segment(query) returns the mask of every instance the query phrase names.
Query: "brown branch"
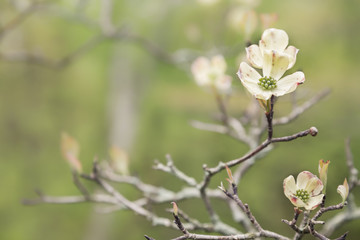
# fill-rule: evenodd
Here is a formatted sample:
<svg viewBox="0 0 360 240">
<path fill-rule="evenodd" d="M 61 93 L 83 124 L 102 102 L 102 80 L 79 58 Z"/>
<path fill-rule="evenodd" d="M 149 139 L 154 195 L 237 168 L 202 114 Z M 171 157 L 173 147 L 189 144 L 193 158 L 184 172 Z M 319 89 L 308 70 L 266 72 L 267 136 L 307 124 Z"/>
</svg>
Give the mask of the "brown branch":
<svg viewBox="0 0 360 240">
<path fill-rule="evenodd" d="M 304 211 L 304 215 L 299 227 L 299 231 L 296 231 L 295 235 L 294 236 L 294 240 L 299 240 L 305 235 L 303 234 L 308 234 L 310 231 L 309 226 L 308 228 L 309 220 L 309 216 L 310 212 L 308 211 Z"/>
<path fill-rule="evenodd" d="M 318 132 L 318 130 L 314 127 L 312 127 L 308 129 L 289 136 L 281 137 L 277 138 L 267 139 L 260 145 L 257 148 L 243 156 L 243 157 L 229 161 L 226 163 L 220 162 L 217 167 L 211 168 L 206 168 L 206 170 L 209 174 L 209 176 L 211 176 L 219 172 L 224 169 L 226 164 L 229 168 L 243 162 L 249 159 L 264 149 L 272 143 L 281 142 L 286 142 L 291 141 L 300 137 L 304 137 L 310 134 L 312 136 L 316 136 Z"/>
<path fill-rule="evenodd" d="M 286 237 L 271 231 L 265 230 L 263 229 L 250 210 L 248 204 L 244 204 L 240 199 L 237 194 L 237 186 L 233 181 L 231 184 L 233 193 L 231 193 L 223 187 L 223 184 L 220 188 L 225 194 L 227 196 L 234 201 L 235 201 L 239 208 L 245 213 L 247 217 L 250 221 L 261 237 L 265 237 L 277 239 L 288 239 L 286 240 L 290 239 Z"/>
<path fill-rule="evenodd" d="M 150 237 L 146 235 L 144 237 L 148 240 L 155 240 L 155 239 Z"/>
<path fill-rule="evenodd" d="M 323 221 L 317 221 L 317 219 L 327 212 L 330 211 L 341 209 L 343 208 L 345 204 L 341 203 L 336 205 L 330 206 L 325 208 L 325 207 L 320 208 L 312 218 L 309 218 L 309 212 L 307 211 L 304 212 L 304 217 L 300 225 L 300 227 L 296 226 L 296 223 L 300 213 L 301 213 L 301 210 L 295 208 L 295 212 L 293 220 L 291 221 L 286 220 L 282 219 L 282 223 L 283 222 L 290 226 L 296 233 L 294 237 L 294 239 L 301 239 L 305 234 L 309 234 L 309 233 L 315 237 L 322 240 L 328 240 L 328 238 L 322 233 L 317 232 L 313 227 L 317 224 L 325 224 L 325 222 Z"/>
<path fill-rule="evenodd" d="M 295 232 L 300 233 L 301 233 L 301 231 L 296 225 L 296 221 L 297 223 L 298 218 L 302 211 L 300 209 L 296 208 L 294 208 L 294 216 L 292 220 L 290 221 L 284 219 L 280 220 L 285 223 L 291 227 Z"/>
<path fill-rule="evenodd" d="M 45 3 L 33 2 L 27 8 L 21 12 L 11 20 L 5 24 L 1 29 L 0 27 L 0 39 L 6 35 L 6 34 L 20 25 L 34 12 Z"/>
<path fill-rule="evenodd" d="M 183 218 L 186 222 L 191 223 L 192 227 L 193 225 L 193 230 L 202 230 L 208 232 L 214 232 L 215 230 L 214 225 L 212 224 L 201 223 L 196 219 L 194 219 L 192 218 L 183 211 L 180 209 L 178 209 L 178 215 Z M 173 209 L 169 209 L 166 211 L 170 212 L 173 212 Z"/>
<path fill-rule="evenodd" d="M 179 216 L 174 213 L 173 214 L 175 220 L 174 221 L 177 226 L 181 232 L 185 235 L 189 234 L 189 233 L 184 226 L 181 221 L 179 217 Z"/>
<path fill-rule="evenodd" d="M 324 208 L 320 208 L 313 217 L 312 220 L 315 221 L 325 213 L 329 211 L 332 211 L 341 209 L 346 205 L 346 201 L 345 203 L 341 203 L 336 205 L 334 205 L 327 207 Z"/>
<path fill-rule="evenodd" d="M 273 123 L 274 105 L 275 97 L 276 96 L 272 95 L 270 101 L 270 111 L 266 113 L 265 114 L 267 120 L 268 132 L 268 138 L 266 138 L 270 141 L 272 139 L 273 135 Z"/>
</svg>

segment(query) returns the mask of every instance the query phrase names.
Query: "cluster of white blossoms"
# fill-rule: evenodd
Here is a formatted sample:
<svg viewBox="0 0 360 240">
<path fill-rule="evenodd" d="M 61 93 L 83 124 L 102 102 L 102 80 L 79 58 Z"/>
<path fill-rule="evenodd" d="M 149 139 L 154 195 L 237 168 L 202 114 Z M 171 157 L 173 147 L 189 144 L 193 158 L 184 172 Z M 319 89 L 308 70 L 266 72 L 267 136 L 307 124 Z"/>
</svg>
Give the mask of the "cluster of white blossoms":
<svg viewBox="0 0 360 240">
<path fill-rule="evenodd" d="M 248 62 L 254 67 L 251 67 L 248 63 L 242 62 L 237 73 L 242 83 L 249 92 L 257 99 L 266 101 L 270 99 L 272 95 L 279 96 L 292 92 L 297 88 L 297 86 L 305 81 L 304 73 L 299 71 L 284 77 L 283 76 L 286 71 L 294 66 L 298 49 L 293 46 L 288 46 L 289 38 L 285 31 L 278 29 L 271 28 L 264 31 L 258 45 L 254 44 L 246 48 Z M 226 68 L 226 63 L 222 55 L 217 55 L 210 59 L 203 57 L 197 58 L 192 64 L 191 69 L 197 84 L 202 87 L 213 87 L 218 91 L 222 93 L 227 93 L 230 91 L 232 78 L 225 74 Z M 256 70 L 254 68 L 262 69 L 262 75 Z"/>
<path fill-rule="evenodd" d="M 191 66 L 191 70 L 197 84 L 202 87 L 211 89 L 212 88 L 221 93 L 229 93 L 231 89 L 231 84 L 232 80 L 231 76 L 225 74 L 227 66 L 223 56 L 217 55 L 209 59 L 204 57 L 200 57 L 195 60 Z"/>
<path fill-rule="evenodd" d="M 247 58 L 250 63 L 253 67 L 244 62 L 241 63 L 237 73 L 242 83 L 248 91 L 264 105 L 263 107 L 268 108 L 269 100 L 272 96 L 280 96 L 295 91 L 298 85 L 303 83 L 305 80 L 304 72 L 299 71 L 284 77 L 283 76 L 286 71 L 294 66 L 297 54 L 299 50 L 293 46 L 288 46 L 289 40 L 286 32 L 279 29 L 270 28 L 264 31 L 258 45 L 254 44 L 246 48 Z M 313 210 L 322 204 L 326 192 L 327 172 L 330 161 L 320 160 L 318 169 L 320 178 L 308 171 L 303 171 L 297 176 L 297 180 L 291 175 L 284 179 L 283 183 L 284 193 L 294 206 L 298 208 L 304 208 L 308 211 Z M 197 58 L 192 64 L 191 69 L 196 82 L 199 86 L 212 89 L 217 93 L 230 93 L 232 78 L 225 74 L 227 66 L 223 56 L 217 55 L 210 59 L 203 57 Z M 337 191 L 342 198 L 342 203 L 346 202 L 349 192 L 349 186 L 346 179 L 343 184 L 338 186 Z M 254 68 L 262 69 L 262 75 L 256 70 Z"/>
<path fill-rule="evenodd" d="M 242 83 L 248 91 L 258 99 L 264 100 L 268 100 L 272 95 L 276 96 L 280 96 L 294 91 L 298 85 L 305 81 L 304 73 L 299 71 L 287 76 L 283 77 L 284 73 L 289 69 L 295 65 L 298 49 L 293 46 L 288 46 L 289 39 L 287 34 L 285 31 L 278 29 L 271 28 L 264 31 L 258 45 L 254 44 L 246 48 L 248 60 L 253 67 L 249 66 L 247 63 L 243 62 L 240 65 L 238 73 L 237 73 Z M 262 75 L 257 71 L 252 67 L 262 69 Z"/>
</svg>

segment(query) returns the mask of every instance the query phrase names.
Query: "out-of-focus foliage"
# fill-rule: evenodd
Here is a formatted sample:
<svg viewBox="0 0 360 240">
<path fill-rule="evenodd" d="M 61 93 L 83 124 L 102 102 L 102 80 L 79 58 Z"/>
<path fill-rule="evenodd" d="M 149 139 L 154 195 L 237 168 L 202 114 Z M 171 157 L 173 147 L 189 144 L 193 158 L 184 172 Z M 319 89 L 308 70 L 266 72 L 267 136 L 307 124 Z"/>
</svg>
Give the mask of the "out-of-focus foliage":
<svg viewBox="0 0 360 240">
<path fill-rule="evenodd" d="M 34 197 L 33 188 L 39 188 L 49 195 L 74 195 L 78 193 L 71 180 L 71 171 L 62 158 L 59 144 L 61 131 L 66 131 L 77 139 L 81 147 L 79 158 L 83 165 L 83 171 L 89 171 L 94 156 L 108 159 L 109 141 L 108 113 L 109 69 L 113 58 L 114 48 L 119 46 L 126 53 L 121 57 L 133 59 L 134 69 L 148 77 L 146 83 L 142 82 L 143 94 L 138 96 L 140 103 L 137 136 L 129 156 L 129 173 L 139 175 L 144 181 L 176 189 L 182 185 L 169 175 L 151 170 L 154 158 L 164 160 L 164 155 L 170 153 L 178 167 L 199 180 L 202 175 L 202 164 L 213 166 L 219 161 L 225 161 L 241 156 L 247 149 L 228 137 L 193 129 L 188 123 L 191 119 L 208 120 L 216 109 L 215 101 L 210 94 L 197 87 L 189 73 L 157 59 L 136 42 L 108 40 L 89 50 L 62 69 L 54 69 L 34 64 L 0 60 L 0 172 L 2 187 L 0 195 L 1 239 L 86 239 L 91 225 L 91 219 L 105 217 L 94 213 L 92 204 L 70 205 L 42 205 L 28 208 L 20 204 L 21 199 Z M 360 150 L 359 71 L 360 57 L 359 3 L 355 0 L 345 1 L 286 1 L 264 0 L 251 9 L 258 13 L 278 13 L 278 19 L 274 26 L 286 30 L 290 37 L 290 43 L 300 49 L 295 67 L 305 72 L 306 81 L 296 93 L 302 102 L 324 88 L 332 88 L 332 94 L 290 125 L 274 128 L 275 136 L 283 136 L 315 125 L 319 130 L 319 136 L 276 145 L 274 151 L 251 169 L 239 185 L 239 193 L 244 202 L 250 203 L 251 209 L 263 227 L 287 234 L 293 232 L 279 219 L 292 217 L 293 207 L 282 193 L 282 180 L 289 175 L 295 175 L 304 170 L 316 172 L 319 159 L 331 159 L 328 171 L 327 196 L 329 204 L 341 201 L 335 189 L 347 175 L 344 150 L 344 138 L 351 137 L 356 166 L 360 167 Z M 190 49 L 194 56 L 226 51 L 225 57 L 228 65 L 228 74 L 233 76 L 233 95 L 229 104 L 230 113 L 239 117 L 251 99 L 237 79 L 238 58 L 245 53 L 245 35 L 228 24 L 227 15 L 232 9 L 245 6 L 245 1 L 219 1 L 213 4 L 202 4 L 196 1 L 164 0 L 141 1 L 137 0 L 115 1 L 113 22 L 143 37 L 170 53 L 183 53 Z M 0 40 L 0 53 L 32 52 L 53 59 L 60 59 L 76 49 L 98 33 L 98 29 L 73 18 L 69 11 L 76 16 L 85 16 L 96 23 L 99 15 L 99 1 L 78 1 L 84 3 L 76 13 L 76 1 L 46 1 L 53 7 L 35 12 L 16 28 L 6 33 Z M 158 239 L 167 239 L 176 236 L 177 232 L 153 227 L 143 219 L 130 212 L 115 212 L 102 228 L 108 231 L 105 239 L 142 239 L 143 234 L 149 234 Z M 14 1 L 0 1 L 0 29 L 17 16 Z M 178 203 L 180 209 L 206 220 L 206 211 L 200 201 Z M 290 107 L 290 95 L 280 99 L 275 108 L 275 117 L 286 114 Z M 349 238 L 354 239 L 360 235 L 358 220 L 342 227 L 337 234 L 350 230 Z M 231 216 L 224 204 L 216 204 L 216 210 L 231 224 Z M 250 38 L 252 42 L 257 42 L 262 31 L 260 24 Z M 226 178 L 225 172 L 212 181 L 213 188 Z M 136 198 L 136 193 L 126 188 L 132 199 Z M 164 211 L 163 216 L 172 216 Z M 171 207 L 166 205 L 158 209 Z"/>
</svg>

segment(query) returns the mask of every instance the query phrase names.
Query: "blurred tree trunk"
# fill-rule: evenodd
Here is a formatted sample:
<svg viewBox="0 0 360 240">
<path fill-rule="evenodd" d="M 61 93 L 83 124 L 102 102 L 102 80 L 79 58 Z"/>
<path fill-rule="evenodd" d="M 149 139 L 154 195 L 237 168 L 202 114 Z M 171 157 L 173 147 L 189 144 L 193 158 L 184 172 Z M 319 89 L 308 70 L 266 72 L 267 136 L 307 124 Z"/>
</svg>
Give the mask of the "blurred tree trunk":
<svg viewBox="0 0 360 240">
<path fill-rule="evenodd" d="M 137 60 L 134 56 L 132 49 L 125 45 L 118 45 L 114 47 L 113 58 L 110 65 L 109 72 L 109 102 L 108 106 L 109 138 L 109 146 L 114 145 L 130 153 L 134 140 L 137 128 L 137 122 L 139 111 L 139 103 L 143 92 L 144 74 L 137 71 L 138 65 Z M 95 211 L 90 218 L 87 232 L 85 234 L 84 239 L 89 240 L 110 239 L 109 233 L 112 226 L 113 216 L 112 214 L 100 214 Z"/>
</svg>

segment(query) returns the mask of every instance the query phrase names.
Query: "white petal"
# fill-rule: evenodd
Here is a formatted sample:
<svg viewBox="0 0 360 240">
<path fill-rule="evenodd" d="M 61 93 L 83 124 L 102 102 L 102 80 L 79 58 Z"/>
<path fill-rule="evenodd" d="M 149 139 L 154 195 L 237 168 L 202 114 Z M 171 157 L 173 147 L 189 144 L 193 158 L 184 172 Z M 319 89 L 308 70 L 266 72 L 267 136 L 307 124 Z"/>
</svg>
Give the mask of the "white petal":
<svg viewBox="0 0 360 240">
<path fill-rule="evenodd" d="M 295 180 L 293 176 L 291 175 L 286 178 L 285 178 L 283 182 L 284 193 L 290 200 L 290 197 L 294 195 L 295 194 L 297 189 L 296 188 Z"/>
<path fill-rule="evenodd" d="M 221 74 L 225 73 L 227 65 L 226 64 L 224 57 L 221 55 L 215 55 L 211 60 L 211 66 L 213 70 L 214 71 L 219 74 Z"/>
<path fill-rule="evenodd" d="M 323 188 L 323 184 L 320 179 L 318 179 L 315 175 L 313 178 L 309 180 L 305 188 L 305 190 L 311 195 L 309 196 L 314 196 L 319 194 L 322 190 Z"/>
<path fill-rule="evenodd" d="M 301 199 L 296 197 L 297 196 L 291 196 L 293 197 L 289 198 L 293 205 L 297 207 L 305 207 L 306 205 Z"/>
<path fill-rule="evenodd" d="M 311 196 L 306 204 L 305 209 L 308 210 L 312 210 L 316 208 L 322 203 L 324 194 L 322 194 L 312 197 Z"/>
<path fill-rule="evenodd" d="M 247 64 L 248 63 L 242 62 L 240 65 L 239 70 L 237 73 L 237 74 L 242 81 L 252 82 L 253 83 L 257 84 L 260 78 L 262 78 L 262 76 L 254 69 Z"/>
<path fill-rule="evenodd" d="M 289 64 L 289 55 L 275 51 L 270 51 L 266 50 L 265 52 L 264 50 L 263 69 L 263 75 L 266 76 L 270 76 L 274 78 L 275 80 L 279 80 L 288 68 Z"/>
<path fill-rule="evenodd" d="M 270 99 L 272 95 L 273 95 L 271 91 L 263 91 L 261 88 L 260 91 L 255 94 L 254 93 L 255 98 L 259 99 L 266 100 Z"/>
<path fill-rule="evenodd" d="M 217 79 L 215 82 L 215 87 L 222 93 L 229 93 L 231 89 L 232 78 L 231 77 L 227 75 L 223 75 L 222 77 Z"/>
<path fill-rule="evenodd" d="M 265 50 L 274 50 L 278 51 L 283 52 L 288 44 L 289 39 L 287 33 L 284 31 L 279 29 L 272 28 L 265 30 L 263 34 L 260 41 L 260 47 L 262 51 Z"/>
<path fill-rule="evenodd" d="M 263 64 L 263 58 L 262 54 L 258 45 L 254 44 L 245 49 L 247 53 L 247 58 L 253 67 L 258 68 L 262 68 Z"/>
<path fill-rule="evenodd" d="M 312 173 L 307 171 L 304 171 L 298 174 L 296 182 L 298 190 L 299 189 L 305 189 L 308 183 L 308 181 L 314 177 L 315 177 Z"/>
<path fill-rule="evenodd" d="M 275 96 L 281 96 L 294 91 L 297 87 L 298 85 L 303 83 L 305 81 L 305 77 L 303 73 L 304 72 L 296 72 L 292 74 L 285 77 L 281 79 L 277 82 L 277 88 L 273 89 L 272 91 Z"/>
<path fill-rule="evenodd" d="M 257 98 L 266 100 L 270 98 L 273 92 L 269 91 L 265 91 L 259 87 L 258 83 L 261 76 L 257 71 L 244 62 L 243 61 L 240 65 L 239 70 L 237 73 L 242 83 L 247 90 L 253 95 Z"/>
<path fill-rule="evenodd" d="M 284 52 L 285 53 L 289 55 L 290 56 L 289 61 L 289 65 L 287 69 L 289 69 L 293 67 L 296 61 L 296 57 L 299 50 L 300 49 L 298 49 L 293 46 L 289 46 L 289 48 L 288 46 Z"/>
<path fill-rule="evenodd" d="M 207 58 L 203 57 L 199 57 L 193 62 L 191 66 L 191 70 L 194 76 L 195 80 L 198 85 L 203 86 L 209 84 L 210 84 L 210 80 L 208 76 L 210 69 L 210 62 Z"/>
<path fill-rule="evenodd" d="M 191 70 L 194 75 L 198 75 L 197 74 L 209 71 L 210 67 L 210 62 L 207 58 L 203 57 L 199 57 L 193 62 L 191 66 Z"/>
</svg>

